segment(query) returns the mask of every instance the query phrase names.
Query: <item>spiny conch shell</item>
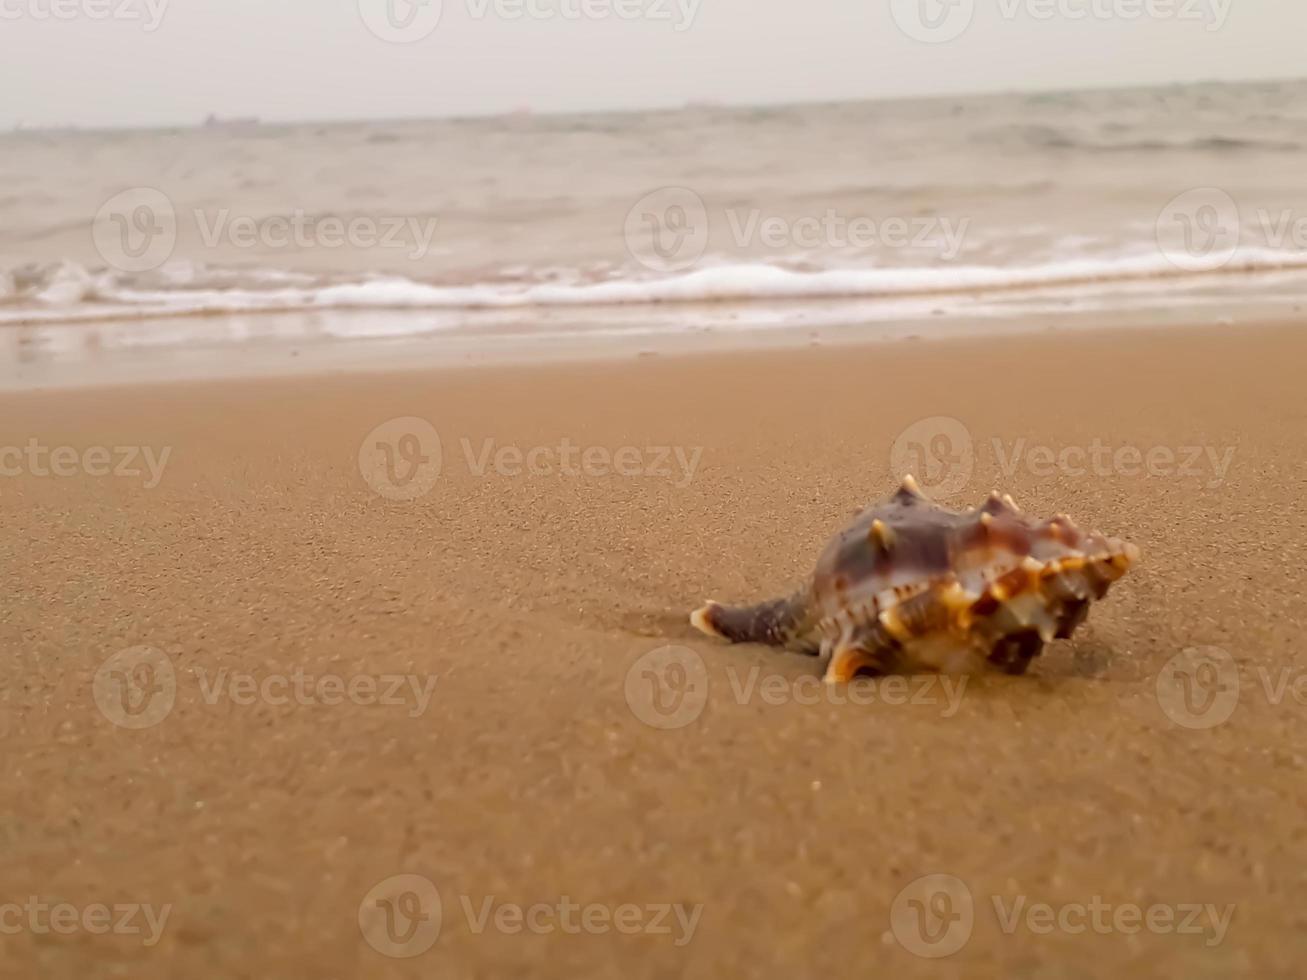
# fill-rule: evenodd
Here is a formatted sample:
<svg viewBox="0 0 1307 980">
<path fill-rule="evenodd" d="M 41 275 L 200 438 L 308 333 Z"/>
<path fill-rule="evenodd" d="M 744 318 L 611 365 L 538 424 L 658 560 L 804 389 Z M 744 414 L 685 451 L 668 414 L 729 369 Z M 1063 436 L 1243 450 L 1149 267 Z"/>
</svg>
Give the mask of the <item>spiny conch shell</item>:
<svg viewBox="0 0 1307 980">
<path fill-rule="evenodd" d="M 888 502 L 865 509 L 823 550 L 811 579 L 792 596 L 754 606 L 731 608 L 711 601 L 693 613 L 690 621 L 702 632 L 736 642 L 757 642 L 830 657 L 825 677 L 828 683 L 845 683 L 861 672 L 882 674 L 926 671 L 969 673 L 988 668 L 1021 675 L 1050 640 L 1070 637 L 1087 616 L 1090 605 L 1140 560 L 1138 547 L 1121 540 L 1081 530 L 1064 514 L 1043 521 L 1025 516 L 1010 496 L 993 493 L 980 507 L 959 513 L 930 502 L 909 475 Z"/>
</svg>

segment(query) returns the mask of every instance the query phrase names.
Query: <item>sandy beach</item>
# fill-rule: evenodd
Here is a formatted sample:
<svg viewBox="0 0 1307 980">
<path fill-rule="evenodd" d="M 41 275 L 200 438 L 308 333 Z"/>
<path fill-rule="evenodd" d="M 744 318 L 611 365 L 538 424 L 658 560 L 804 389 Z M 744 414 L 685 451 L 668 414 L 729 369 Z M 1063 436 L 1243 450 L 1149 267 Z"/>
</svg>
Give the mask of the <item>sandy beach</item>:
<svg viewBox="0 0 1307 980">
<path fill-rule="evenodd" d="M 1058 334 L 571 363 L 318 375 L 0 394 L 0 498 L 0 701 L 7 790 L 0 811 L 0 975 L 18 977 L 484 977 L 1295 976 L 1307 952 L 1307 774 L 1303 567 L 1307 557 L 1306 333 L 1301 322 L 1268 327 Z M 932 481 L 947 504 L 972 506 L 995 486 L 1039 514 L 1059 513 L 1139 544 L 1145 558 L 1070 641 L 1052 644 L 1026 677 L 856 682 L 850 689 L 821 689 L 817 660 L 697 636 L 685 617 L 703 598 L 752 602 L 786 593 L 853 510 L 895 488 L 895 462 L 939 445 L 957 467 Z M 127 926 L 102 930 L 101 905 Z M 391 451 L 390 471 L 359 465 Z"/>
</svg>

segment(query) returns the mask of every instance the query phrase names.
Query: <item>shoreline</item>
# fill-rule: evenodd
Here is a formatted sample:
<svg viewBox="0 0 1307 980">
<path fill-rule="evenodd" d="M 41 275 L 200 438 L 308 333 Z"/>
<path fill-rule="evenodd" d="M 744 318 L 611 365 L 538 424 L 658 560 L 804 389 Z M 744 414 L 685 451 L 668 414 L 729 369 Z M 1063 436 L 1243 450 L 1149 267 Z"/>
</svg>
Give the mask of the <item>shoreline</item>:
<svg viewBox="0 0 1307 980">
<path fill-rule="evenodd" d="M 1264 301 L 1254 306 L 1241 299 L 1217 304 L 1105 313 L 1100 311 L 1034 312 L 1026 314 L 865 319 L 856 305 L 807 303 L 799 308 L 818 317 L 810 324 L 733 328 L 726 324 L 671 330 L 662 324 L 697 315 L 721 314 L 721 307 L 684 304 L 643 325 L 617 329 L 578 325 L 574 312 L 545 312 L 482 330 L 438 330 L 406 336 L 329 335 L 364 328 L 387 316 L 410 323 L 424 320 L 424 314 L 338 313 L 333 314 L 273 313 L 249 317 L 222 315 L 153 320 L 125 324 L 68 324 L 0 328 L 0 342 L 6 341 L 12 355 L 0 363 L 0 392 L 306 376 L 324 374 L 518 365 L 609 362 L 652 357 L 687 357 L 720 354 L 968 341 L 993 337 L 1100 334 L 1259 329 L 1299 319 L 1303 303 L 1293 299 Z M 277 338 L 285 323 L 294 324 L 295 339 Z M 603 310 L 592 319 L 597 324 L 613 319 L 613 311 Z M 534 320 L 539 328 L 529 332 L 515 332 Z"/>
</svg>

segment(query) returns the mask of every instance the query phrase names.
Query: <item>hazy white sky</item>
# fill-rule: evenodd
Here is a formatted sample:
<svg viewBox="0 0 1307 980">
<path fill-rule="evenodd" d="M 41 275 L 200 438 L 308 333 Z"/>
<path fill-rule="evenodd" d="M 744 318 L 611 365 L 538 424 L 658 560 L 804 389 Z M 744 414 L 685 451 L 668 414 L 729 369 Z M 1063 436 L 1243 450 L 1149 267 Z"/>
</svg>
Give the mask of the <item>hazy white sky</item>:
<svg viewBox="0 0 1307 980">
<path fill-rule="evenodd" d="M 761 103 L 1037 88 L 1076 88 L 1213 79 L 1301 76 L 1307 5 L 1300 0 L 430 0 L 415 8 L 406 0 L 0 0 L 0 125 L 129 125 L 196 122 L 209 112 L 269 119 L 390 117 L 493 113 L 523 107 L 546 111 L 678 105 L 687 101 Z M 377 36 L 389 32 L 422 39 L 401 45 Z"/>
</svg>

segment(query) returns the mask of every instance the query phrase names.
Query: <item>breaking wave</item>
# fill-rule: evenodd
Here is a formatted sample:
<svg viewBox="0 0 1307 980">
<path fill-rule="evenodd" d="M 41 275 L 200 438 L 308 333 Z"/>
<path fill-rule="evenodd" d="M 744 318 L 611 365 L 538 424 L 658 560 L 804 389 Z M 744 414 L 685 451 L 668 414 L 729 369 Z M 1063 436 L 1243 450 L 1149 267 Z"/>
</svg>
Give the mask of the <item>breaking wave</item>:
<svg viewBox="0 0 1307 980">
<path fill-rule="evenodd" d="M 408 310 L 455 311 L 588 308 L 769 301 L 900 298 L 956 294 L 986 294 L 1035 289 L 1059 290 L 1066 287 L 1307 269 L 1307 252 L 1242 248 L 1227 265 L 1204 272 L 1184 271 L 1159 252 L 1132 256 L 1079 258 L 1021 266 L 953 265 L 932 267 L 795 269 L 777 265 L 725 263 L 662 277 L 624 275 L 599 281 L 580 275 L 542 280 L 525 275 L 478 282 L 425 282 L 393 275 L 337 276 L 273 270 L 237 270 L 179 264 L 146 275 L 92 270 L 67 262 L 0 272 L 0 325 L 320 310 Z"/>
</svg>

